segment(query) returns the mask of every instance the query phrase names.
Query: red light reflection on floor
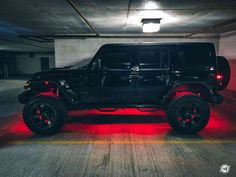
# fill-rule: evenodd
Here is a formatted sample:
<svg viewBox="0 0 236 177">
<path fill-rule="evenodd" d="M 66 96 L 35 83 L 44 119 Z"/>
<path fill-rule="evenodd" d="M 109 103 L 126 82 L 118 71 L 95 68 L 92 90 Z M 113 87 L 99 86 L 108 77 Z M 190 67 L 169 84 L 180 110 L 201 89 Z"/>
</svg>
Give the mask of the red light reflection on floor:
<svg viewBox="0 0 236 177">
<path fill-rule="evenodd" d="M 165 112 L 150 108 L 142 109 L 151 112 L 144 112 L 134 108 L 127 108 L 123 109 L 119 109 L 115 111 L 109 112 L 105 112 L 94 109 L 88 110 L 70 112 L 70 116 L 79 117 L 77 118 L 85 119 L 90 116 L 98 115 L 101 117 L 95 117 L 95 122 L 93 117 L 84 123 L 78 123 L 74 122 L 65 126 L 64 130 L 72 132 L 77 131 L 84 133 L 100 135 L 123 134 L 129 133 L 130 134 L 139 134 L 146 135 L 163 134 L 167 132 L 171 127 L 166 123 L 159 123 L 154 120 L 159 118 L 153 117 L 153 116 L 157 116 L 163 119 L 165 116 Z M 149 116 L 152 116 L 151 123 Z M 104 119 L 100 122 L 100 118 Z M 101 115 L 106 115 L 105 118 Z M 127 121 L 128 118 L 128 123 Z"/>
<path fill-rule="evenodd" d="M 26 133 L 30 133 L 29 129 L 26 126 L 23 120 L 22 121 L 22 117 L 21 114 L 19 114 L 15 116 L 12 122 L 8 125 L 9 127 L 8 132 L 10 133 L 17 134 Z"/>
<path fill-rule="evenodd" d="M 157 123 L 153 124 L 147 123 L 133 123 L 125 124 L 127 123 L 111 124 L 82 124 L 74 123 L 72 124 L 67 124 L 64 129 L 64 131 L 69 132 L 78 132 L 86 134 L 101 135 L 107 135 L 126 134 L 130 134 L 149 135 L 161 135 L 165 134 L 170 130 L 170 126 L 166 123 Z"/>
<path fill-rule="evenodd" d="M 125 109 L 112 112 L 101 112 L 97 110 L 89 110 L 73 112 L 70 113 L 70 116 L 76 116 L 77 118 L 75 122 L 70 122 L 66 124 L 64 128 L 59 134 L 73 133 L 73 135 L 78 135 L 85 134 L 102 137 L 115 136 L 119 134 L 124 134 L 124 136 L 128 136 L 129 134 L 138 135 L 154 135 L 160 137 L 165 137 L 171 132 L 171 128 L 168 123 L 161 121 L 160 123 L 157 119 L 161 120 L 164 116 L 164 113 L 159 111 L 151 112 L 141 112 L 136 109 Z M 203 138 L 216 138 L 220 137 L 231 138 L 235 138 L 236 132 L 236 126 L 235 117 L 227 115 L 223 112 L 213 108 L 209 123 L 203 131 L 199 133 L 199 136 Z M 12 122 L 6 124 L 0 127 L 1 131 L 1 139 L 5 133 L 14 139 L 27 139 L 33 135 L 33 134 L 25 125 L 22 119 L 21 112 L 19 114 L 11 118 Z M 93 116 L 98 114 L 100 116 Z"/>
<path fill-rule="evenodd" d="M 236 128 L 235 125 L 235 120 L 234 122 L 230 122 L 229 117 L 226 116 L 218 113 L 215 111 L 214 110 L 211 114 L 209 123 L 208 124 L 205 129 L 210 130 L 212 130 L 220 132 L 224 131 L 228 131 L 232 129 L 235 129 Z"/>
<path fill-rule="evenodd" d="M 236 138 L 236 126 L 235 115 L 230 114 L 227 112 L 223 111 L 222 107 L 219 107 L 222 105 L 216 105 L 218 106 L 214 106 L 211 110 L 211 113 L 210 120 L 208 124 L 204 129 L 204 130 L 199 133 L 202 137 L 207 138 Z"/>
</svg>

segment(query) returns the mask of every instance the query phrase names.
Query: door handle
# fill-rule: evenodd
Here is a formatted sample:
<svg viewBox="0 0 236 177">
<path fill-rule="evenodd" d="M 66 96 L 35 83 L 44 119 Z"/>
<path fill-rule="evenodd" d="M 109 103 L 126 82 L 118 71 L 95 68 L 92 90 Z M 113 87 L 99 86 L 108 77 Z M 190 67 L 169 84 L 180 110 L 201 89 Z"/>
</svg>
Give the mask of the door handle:
<svg viewBox="0 0 236 177">
<path fill-rule="evenodd" d="M 128 80 L 132 78 L 129 76 L 127 77 L 121 77 L 122 80 Z"/>
<path fill-rule="evenodd" d="M 135 66 L 130 69 L 130 70 L 134 72 L 136 72 L 140 71 L 140 68 L 137 66 Z"/>
<path fill-rule="evenodd" d="M 129 76 L 127 77 L 120 77 L 121 80 L 124 81 L 132 82 L 132 78 Z"/>
<path fill-rule="evenodd" d="M 144 77 L 142 76 L 137 76 L 138 79 L 144 79 Z"/>
<path fill-rule="evenodd" d="M 167 75 L 161 74 L 163 75 L 157 76 L 156 77 L 156 78 L 165 79 L 169 78 L 169 76 Z"/>
</svg>

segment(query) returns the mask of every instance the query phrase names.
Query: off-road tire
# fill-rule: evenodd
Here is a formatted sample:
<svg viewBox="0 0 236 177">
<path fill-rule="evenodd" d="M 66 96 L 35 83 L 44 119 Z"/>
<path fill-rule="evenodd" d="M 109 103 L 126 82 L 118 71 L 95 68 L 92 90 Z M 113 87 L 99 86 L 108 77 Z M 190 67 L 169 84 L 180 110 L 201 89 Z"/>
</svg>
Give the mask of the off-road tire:
<svg viewBox="0 0 236 177">
<path fill-rule="evenodd" d="M 46 135 L 50 135 L 55 134 L 61 130 L 64 125 L 67 118 L 68 114 L 67 110 L 63 103 L 58 99 L 57 98 L 53 98 L 47 97 L 46 97 L 39 96 L 35 97 L 31 100 L 24 106 L 23 113 L 23 119 L 27 127 L 33 132 L 37 134 Z M 56 114 L 55 118 L 56 120 L 53 125 L 52 127 L 46 128 L 41 128 L 35 124 L 32 120 L 32 117 L 31 112 L 34 106 L 37 105 L 39 105 L 42 104 L 48 105 L 54 110 Z"/>
<path fill-rule="evenodd" d="M 208 103 L 201 97 L 197 95 L 183 95 L 185 96 L 180 96 L 175 98 L 169 105 L 167 111 L 167 118 L 169 123 L 174 130 L 180 133 L 187 134 L 195 134 L 202 130 L 207 124 L 209 121 L 210 113 L 210 109 Z M 184 123 L 180 123 L 179 118 L 180 120 L 179 116 L 180 110 L 182 110 L 184 106 L 188 104 L 192 104 L 192 103 L 196 105 L 197 107 L 201 112 L 201 117 L 198 123 L 197 124 L 193 124 L 194 126 L 188 126 L 184 127 L 182 124 Z"/>
</svg>

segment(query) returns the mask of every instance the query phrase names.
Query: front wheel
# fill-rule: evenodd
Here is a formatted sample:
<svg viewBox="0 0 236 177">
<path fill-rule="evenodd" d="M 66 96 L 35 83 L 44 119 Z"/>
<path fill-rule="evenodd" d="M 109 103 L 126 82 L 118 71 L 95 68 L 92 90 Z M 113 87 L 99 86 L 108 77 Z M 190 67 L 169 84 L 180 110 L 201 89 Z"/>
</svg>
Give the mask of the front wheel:
<svg viewBox="0 0 236 177">
<path fill-rule="evenodd" d="M 187 96 L 182 96 L 178 97 L 170 103 L 170 104 L 167 111 L 167 118 L 172 128 L 178 132 L 186 134 L 194 134 L 200 131 L 206 126 L 209 121 L 210 113 L 210 109 L 208 104 L 202 97 L 195 95 L 185 95 Z"/>
<path fill-rule="evenodd" d="M 54 134 L 60 131 L 63 126 L 64 126 L 67 115 L 67 111 L 65 107 L 61 101 L 57 99 L 53 98 L 41 97 L 34 97 L 30 102 L 25 105 L 23 112 L 23 118 L 26 125 L 29 129 L 35 133 L 40 134 L 47 135 Z"/>
</svg>

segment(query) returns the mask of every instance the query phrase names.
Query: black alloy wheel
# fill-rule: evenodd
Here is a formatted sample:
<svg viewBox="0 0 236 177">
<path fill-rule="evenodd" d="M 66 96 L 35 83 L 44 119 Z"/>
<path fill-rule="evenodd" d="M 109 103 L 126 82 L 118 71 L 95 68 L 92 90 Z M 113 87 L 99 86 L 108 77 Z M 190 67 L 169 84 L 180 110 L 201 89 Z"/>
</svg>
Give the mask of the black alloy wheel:
<svg viewBox="0 0 236 177">
<path fill-rule="evenodd" d="M 39 103 L 41 104 L 37 104 L 32 107 L 31 106 L 30 115 L 30 119 L 34 125 L 39 127 L 37 128 L 48 128 L 53 127 L 57 119 L 57 115 L 55 109 L 51 106 L 47 104 Z"/>
<path fill-rule="evenodd" d="M 187 103 L 181 106 L 177 112 L 178 120 L 180 126 L 185 127 L 191 127 L 198 126 L 198 125 L 201 121 L 202 117 L 203 118 L 202 114 L 202 110 L 200 106 L 196 103 Z"/>
<path fill-rule="evenodd" d="M 67 118 L 68 113 L 66 108 L 62 102 L 59 99 L 55 98 L 46 97 L 38 96 L 40 97 L 35 97 L 25 105 L 23 112 L 23 118 L 26 125 L 30 130 L 37 134 L 48 135 L 54 134 L 60 131 L 64 125 Z"/>
<path fill-rule="evenodd" d="M 185 95 L 176 98 L 171 102 L 168 108 L 167 113 L 167 118 L 172 128 L 178 132 L 186 134 L 194 134 L 200 131 L 206 126 L 209 121 L 210 113 L 210 109 L 208 104 L 205 99 L 197 95 Z"/>
</svg>

